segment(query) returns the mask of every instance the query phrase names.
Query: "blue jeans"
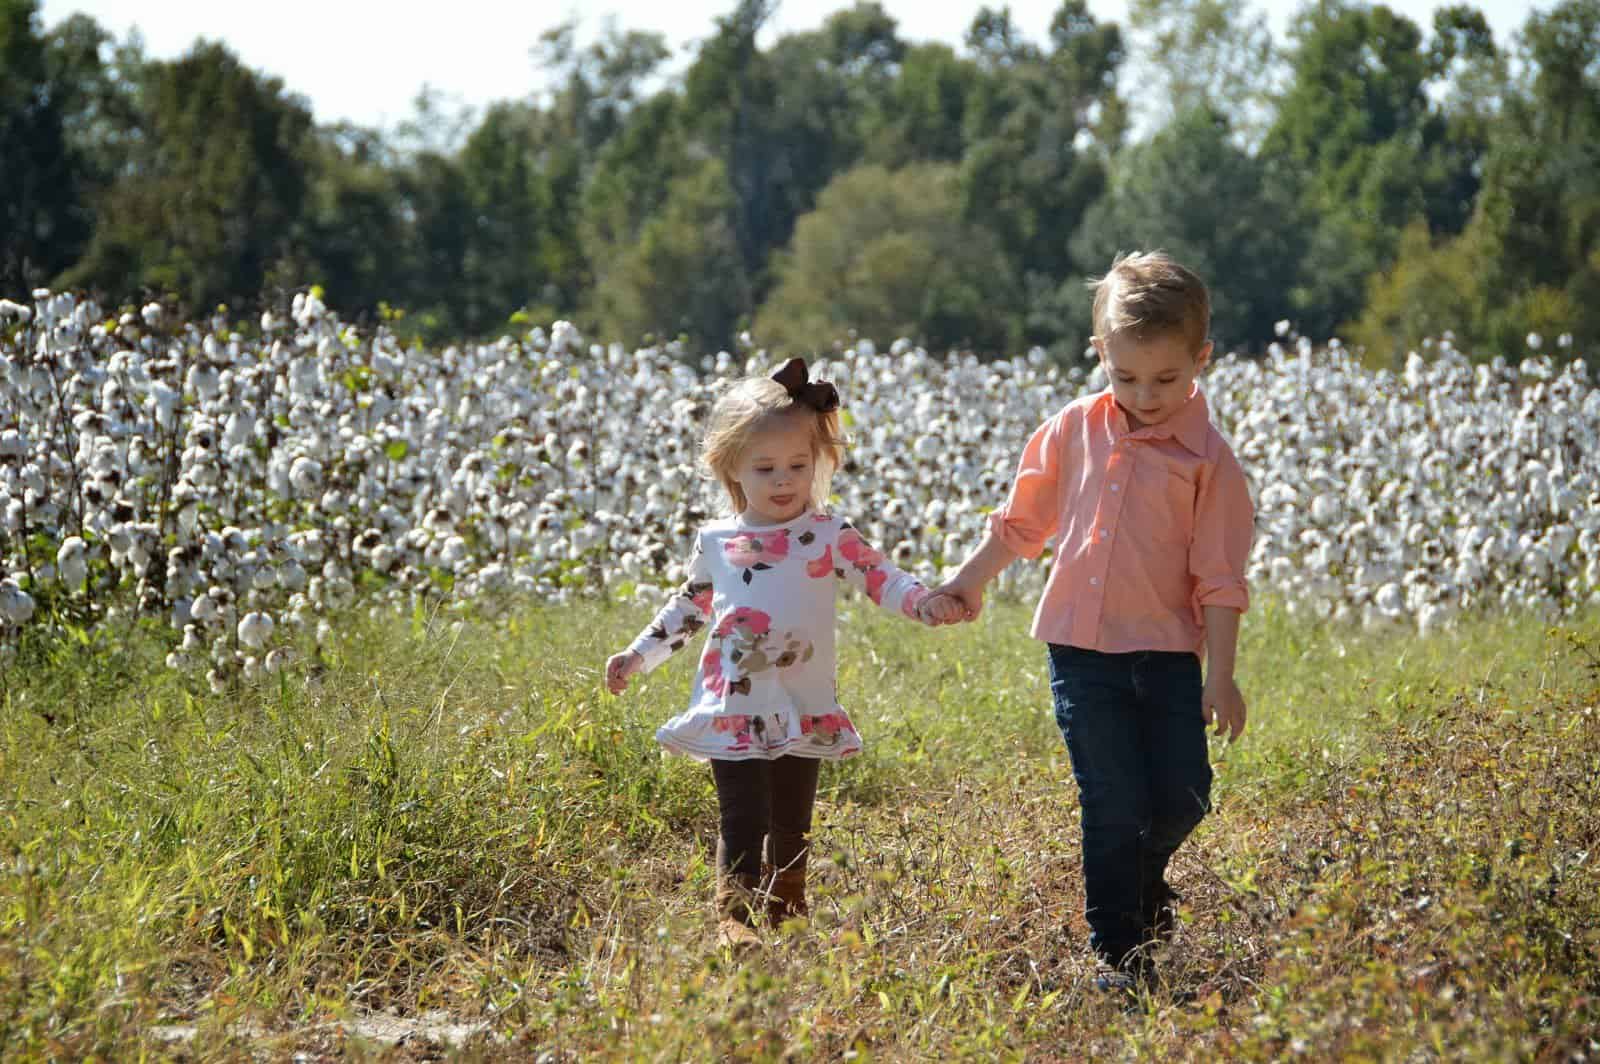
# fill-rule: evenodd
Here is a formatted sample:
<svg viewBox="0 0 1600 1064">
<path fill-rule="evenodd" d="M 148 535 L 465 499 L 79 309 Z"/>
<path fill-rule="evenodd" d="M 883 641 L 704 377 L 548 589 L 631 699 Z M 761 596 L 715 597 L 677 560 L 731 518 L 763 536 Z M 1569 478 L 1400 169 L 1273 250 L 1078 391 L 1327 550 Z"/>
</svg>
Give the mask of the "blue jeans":
<svg viewBox="0 0 1600 1064">
<path fill-rule="evenodd" d="M 1202 683 L 1199 659 L 1192 653 L 1155 651 L 1109 654 L 1050 643 L 1050 674 L 1056 719 L 1066 742 L 1080 794 L 1085 907 L 1092 948 L 1109 963 L 1122 964 L 1150 933 L 1154 907 L 1164 895 L 1164 875 L 1170 857 L 1208 811 L 1212 777 L 1201 710 Z"/>
</svg>

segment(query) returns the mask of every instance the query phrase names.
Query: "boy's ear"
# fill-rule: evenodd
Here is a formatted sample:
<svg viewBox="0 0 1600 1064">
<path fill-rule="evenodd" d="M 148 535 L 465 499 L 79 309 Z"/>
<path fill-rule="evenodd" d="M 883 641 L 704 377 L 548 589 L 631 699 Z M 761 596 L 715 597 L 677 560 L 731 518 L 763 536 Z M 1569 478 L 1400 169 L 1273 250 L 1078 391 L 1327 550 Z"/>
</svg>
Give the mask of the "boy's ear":
<svg viewBox="0 0 1600 1064">
<path fill-rule="evenodd" d="M 1105 357 L 1104 342 L 1101 337 L 1092 335 L 1090 338 L 1091 345 L 1095 351 L 1097 356 L 1103 361 Z"/>
<path fill-rule="evenodd" d="M 1196 367 L 1197 373 L 1204 370 L 1208 364 L 1214 348 L 1214 341 L 1208 339 L 1196 356 Z"/>
</svg>

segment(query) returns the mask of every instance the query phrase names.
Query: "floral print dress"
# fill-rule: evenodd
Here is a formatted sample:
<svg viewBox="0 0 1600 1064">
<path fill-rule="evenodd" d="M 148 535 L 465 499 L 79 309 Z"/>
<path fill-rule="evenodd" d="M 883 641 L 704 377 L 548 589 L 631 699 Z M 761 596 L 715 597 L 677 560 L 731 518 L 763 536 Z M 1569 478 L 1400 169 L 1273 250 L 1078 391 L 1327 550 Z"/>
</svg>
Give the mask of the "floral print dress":
<svg viewBox="0 0 1600 1064">
<path fill-rule="evenodd" d="M 846 519 L 810 510 L 783 524 L 754 526 L 735 516 L 710 523 L 697 532 L 686 581 L 629 648 L 642 656 L 646 672 L 658 667 L 703 629 L 708 630 L 688 709 L 657 730 L 657 739 L 667 750 L 701 759 L 769 759 L 790 755 L 839 760 L 859 753 L 862 743 L 846 712 L 838 705 L 836 686 L 835 617 L 837 584 L 842 579 L 863 590 L 874 603 L 917 620 L 917 607 L 929 593 L 918 580 L 889 563 Z"/>
</svg>

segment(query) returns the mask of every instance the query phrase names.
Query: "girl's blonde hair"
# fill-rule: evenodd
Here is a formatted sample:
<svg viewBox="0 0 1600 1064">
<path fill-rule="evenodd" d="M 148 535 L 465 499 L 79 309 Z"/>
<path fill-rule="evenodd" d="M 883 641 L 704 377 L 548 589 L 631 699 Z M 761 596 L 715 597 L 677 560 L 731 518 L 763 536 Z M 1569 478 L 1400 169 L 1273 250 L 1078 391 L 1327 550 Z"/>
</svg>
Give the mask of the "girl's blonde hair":
<svg viewBox="0 0 1600 1064">
<path fill-rule="evenodd" d="M 735 476 L 744 451 L 761 432 L 789 418 L 803 419 L 810 427 L 813 474 L 809 500 L 812 506 L 821 509 L 830 497 L 832 478 L 842 462 L 846 443 L 838 410 L 823 412 L 793 398 L 783 385 L 766 376 L 741 379 L 714 403 L 701 451 L 702 462 L 723 486 L 735 513 L 743 512 L 749 502 Z"/>
</svg>

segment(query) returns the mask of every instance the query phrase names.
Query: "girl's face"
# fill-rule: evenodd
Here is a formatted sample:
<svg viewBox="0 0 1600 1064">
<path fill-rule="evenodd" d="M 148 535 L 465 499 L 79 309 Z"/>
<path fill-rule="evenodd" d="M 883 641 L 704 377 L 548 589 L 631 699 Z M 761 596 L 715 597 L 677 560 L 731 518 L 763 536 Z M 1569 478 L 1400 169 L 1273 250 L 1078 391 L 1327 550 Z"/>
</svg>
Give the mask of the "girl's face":
<svg viewBox="0 0 1600 1064">
<path fill-rule="evenodd" d="M 1139 340 L 1118 335 L 1108 342 L 1096 336 L 1093 342 L 1110 382 L 1115 400 L 1127 415 L 1132 430 L 1166 421 L 1188 401 L 1195 378 L 1208 362 L 1213 345 L 1208 341 L 1196 352 L 1191 345 L 1191 341 L 1179 331 Z"/>
<path fill-rule="evenodd" d="M 813 479 L 812 427 L 801 417 L 781 417 L 753 436 L 741 455 L 733 474 L 748 500 L 743 516 L 752 523 L 777 524 L 796 518 L 809 505 Z"/>
</svg>

